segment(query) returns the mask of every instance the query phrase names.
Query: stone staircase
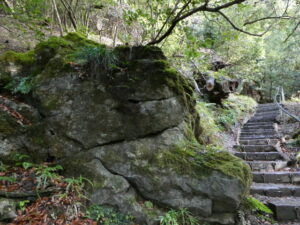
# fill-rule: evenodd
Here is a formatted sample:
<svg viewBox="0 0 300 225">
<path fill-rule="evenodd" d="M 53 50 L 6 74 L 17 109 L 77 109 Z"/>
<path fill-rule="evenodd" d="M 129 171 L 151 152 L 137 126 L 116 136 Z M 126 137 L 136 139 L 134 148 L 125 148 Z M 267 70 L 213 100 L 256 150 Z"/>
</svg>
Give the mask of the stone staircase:
<svg viewBox="0 0 300 225">
<path fill-rule="evenodd" d="M 275 217 L 278 221 L 299 221 L 295 224 L 300 224 L 300 172 L 292 172 L 284 170 L 287 166 L 288 157 L 281 152 L 279 137 L 275 129 L 276 117 L 279 113 L 279 108 L 274 104 L 260 104 L 257 108 L 256 114 L 242 127 L 239 139 L 239 145 L 235 146 L 236 151 L 235 155 L 241 158 L 247 162 L 253 171 L 253 184 L 251 188 L 251 194 L 265 203 L 274 211 Z"/>
</svg>

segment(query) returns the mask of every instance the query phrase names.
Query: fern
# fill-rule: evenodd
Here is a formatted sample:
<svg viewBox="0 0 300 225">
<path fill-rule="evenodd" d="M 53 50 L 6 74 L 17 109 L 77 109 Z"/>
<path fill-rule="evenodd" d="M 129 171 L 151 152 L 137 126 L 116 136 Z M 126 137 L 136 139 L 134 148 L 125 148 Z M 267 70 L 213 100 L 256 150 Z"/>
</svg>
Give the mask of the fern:
<svg viewBox="0 0 300 225">
<path fill-rule="evenodd" d="M 205 225 L 205 223 L 200 223 L 197 218 L 196 218 L 185 208 L 178 210 L 172 210 L 168 211 L 165 215 L 160 217 L 160 224 L 163 225 Z"/>
<path fill-rule="evenodd" d="M 260 201 L 257 199 L 253 197 L 248 197 L 245 202 L 246 206 L 252 210 L 259 211 L 269 214 L 273 214 L 272 210 Z"/>
</svg>

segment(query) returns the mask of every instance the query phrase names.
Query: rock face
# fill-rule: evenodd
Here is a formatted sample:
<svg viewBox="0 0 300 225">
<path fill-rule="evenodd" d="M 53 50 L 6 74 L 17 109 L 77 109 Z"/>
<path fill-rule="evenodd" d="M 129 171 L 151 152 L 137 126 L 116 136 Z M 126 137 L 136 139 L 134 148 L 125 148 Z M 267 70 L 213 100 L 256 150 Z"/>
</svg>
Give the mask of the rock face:
<svg viewBox="0 0 300 225">
<path fill-rule="evenodd" d="M 109 68 L 99 65 L 95 73 L 87 64 L 74 63 L 74 55 L 84 48 L 105 48 L 74 34 L 70 34 L 63 38 L 53 38 L 46 42 L 39 44 L 32 53 L 2 55 L 1 60 L 0 85 L 7 88 L 16 80 L 22 80 L 26 74 L 33 86 L 29 93 L 21 96 L 26 104 L 4 94 L 0 99 L 0 158 L 9 161 L 13 152 L 24 152 L 31 155 L 34 160 L 54 161 L 64 166 L 66 174 L 72 176 L 81 174 L 94 182 L 94 186 L 90 193 L 92 203 L 115 207 L 121 211 L 133 214 L 139 224 L 155 224 L 161 211 L 167 208 L 186 208 L 204 220 L 212 220 L 222 223 L 229 223 L 243 196 L 248 192 L 251 179 L 250 170 L 242 161 L 226 152 L 212 150 L 205 152 L 196 141 L 201 133 L 199 126 L 199 117 L 194 108 L 195 103 L 192 89 L 188 81 L 168 65 L 162 51 L 155 47 L 118 47 L 110 52 L 117 58 L 117 64 Z M 161 210 L 147 209 L 140 203 L 146 200 L 151 201 Z M 13 64 L 18 72 L 9 70 Z"/>
</svg>

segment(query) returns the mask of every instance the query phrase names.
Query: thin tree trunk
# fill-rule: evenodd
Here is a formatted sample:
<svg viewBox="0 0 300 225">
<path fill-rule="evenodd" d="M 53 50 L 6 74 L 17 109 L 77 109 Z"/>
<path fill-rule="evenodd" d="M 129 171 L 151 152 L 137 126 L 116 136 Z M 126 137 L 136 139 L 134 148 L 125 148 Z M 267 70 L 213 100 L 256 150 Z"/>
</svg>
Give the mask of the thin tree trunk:
<svg viewBox="0 0 300 225">
<path fill-rule="evenodd" d="M 63 36 L 63 31 L 61 19 L 59 14 L 55 0 L 52 0 L 52 5 L 53 3 L 54 10 L 56 14 L 57 19 L 59 24 L 60 31 L 60 35 Z"/>
<path fill-rule="evenodd" d="M 64 6 L 68 13 L 68 15 L 72 24 L 74 29 L 75 29 L 76 32 L 77 28 L 77 24 L 75 16 L 70 5 L 63 0 L 60 0 L 63 5 Z"/>
<path fill-rule="evenodd" d="M 115 47 L 116 43 L 117 34 L 118 30 L 118 23 L 115 27 L 115 30 L 113 38 L 113 47 Z"/>
<path fill-rule="evenodd" d="M 7 0 L 3 0 L 4 5 L 9 9 L 11 13 L 14 13 L 14 8 L 12 3 Z"/>
</svg>

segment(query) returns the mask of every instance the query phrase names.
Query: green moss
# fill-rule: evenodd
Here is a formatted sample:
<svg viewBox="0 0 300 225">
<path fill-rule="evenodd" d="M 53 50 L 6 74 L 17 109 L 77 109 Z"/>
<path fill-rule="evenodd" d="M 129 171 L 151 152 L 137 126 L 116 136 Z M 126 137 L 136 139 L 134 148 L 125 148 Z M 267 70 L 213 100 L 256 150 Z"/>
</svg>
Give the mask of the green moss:
<svg viewBox="0 0 300 225">
<path fill-rule="evenodd" d="M 160 60 L 160 59 L 165 60 L 166 58 L 164 55 L 164 54 L 160 48 L 155 46 L 119 46 L 115 48 L 114 51 L 122 61 L 132 61 L 141 59 L 145 59 Z"/>
<path fill-rule="evenodd" d="M 7 86 L 9 83 L 13 82 L 13 78 L 8 74 L 4 73 L 0 73 L 0 86 L 3 87 Z"/>
<path fill-rule="evenodd" d="M 180 74 L 176 69 L 171 67 L 169 63 L 165 60 L 155 60 L 155 63 L 159 70 L 161 78 L 167 83 L 170 88 L 178 94 L 181 95 L 185 96 L 186 100 L 195 103 L 194 101 L 193 94 L 193 88 L 192 86 L 187 79 Z"/>
<path fill-rule="evenodd" d="M 41 42 L 36 46 L 35 51 L 38 56 L 38 62 L 43 65 L 45 66 L 51 58 L 55 56 L 59 51 L 65 55 L 66 54 L 72 49 L 72 45 L 71 42 L 68 41 L 63 38 L 57 37 L 51 37 L 46 41 Z M 65 50 L 65 51 L 63 50 L 64 48 Z"/>
<path fill-rule="evenodd" d="M 166 151 L 160 154 L 159 159 L 159 165 L 163 168 L 171 168 L 179 174 L 185 174 L 200 179 L 206 176 L 208 176 L 214 171 L 218 171 L 225 175 L 232 177 L 237 178 L 246 186 L 250 186 L 252 180 L 251 171 L 248 165 L 247 165 L 240 159 L 234 156 L 227 152 L 218 150 L 208 150 L 205 152 L 196 152 L 204 146 L 194 143 L 186 142 L 172 150 Z"/>
<path fill-rule="evenodd" d="M 91 40 L 87 39 L 84 35 L 77 32 L 72 32 L 70 33 L 69 33 L 65 36 L 62 38 L 65 40 L 72 41 L 70 42 L 76 43 L 77 47 L 79 45 L 83 46 L 90 45 L 99 46 L 99 44 L 98 43 Z"/>
<path fill-rule="evenodd" d="M 12 51 L 7 51 L 0 57 L 0 61 L 7 63 L 11 62 L 24 66 L 30 66 L 34 63 L 35 59 L 35 52 L 33 51 L 29 51 L 25 53 L 20 53 Z"/>
</svg>

